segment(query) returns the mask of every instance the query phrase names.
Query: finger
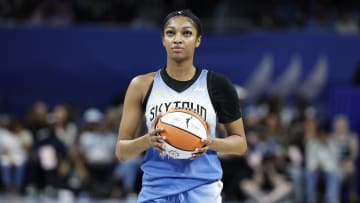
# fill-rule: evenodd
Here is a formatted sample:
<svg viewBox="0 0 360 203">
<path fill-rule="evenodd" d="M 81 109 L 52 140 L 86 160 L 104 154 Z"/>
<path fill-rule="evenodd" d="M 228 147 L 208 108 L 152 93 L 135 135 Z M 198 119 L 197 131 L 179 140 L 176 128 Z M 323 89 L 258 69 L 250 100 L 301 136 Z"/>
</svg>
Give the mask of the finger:
<svg viewBox="0 0 360 203">
<path fill-rule="evenodd" d="M 205 121 L 206 125 L 206 130 L 208 135 L 212 134 L 210 132 L 211 127 L 210 129 L 210 125 L 208 121 Z"/>
<path fill-rule="evenodd" d="M 163 143 L 157 143 L 155 147 L 160 151 L 163 152 L 165 152 L 166 148 L 165 149 L 165 144 Z"/>
<path fill-rule="evenodd" d="M 164 131 L 164 128 L 157 128 L 154 130 L 156 135 L 159 135 L 159 133 Z"/>
<path fill-rule="evenodd" d="M 201 142 L 205 145 L 203 146 L 207 146 L 211 143 L 211 139 L 209 138 L 207 139 L 201 139 Z"/>
<path fill-rule="evenodd" d="M 192 159 L 194 159 L 199 157 L 203 154 L 201 153 L 193 153 L 192 156 L 191 160 Z"/>
<path fill-rule="evenodd" d="M 194 153 L 198 154 L 202 154 L 206 152 L 207 150 L 208 152 L 208 147 L 204 147 L 202 148 L 196 148 Z"/>
<path fill-rule="evenodd" d="M 155 129 L 157 122 L 158 124 L 158 120 L 162 117 L 164 113 L 160 112 L 153 121 L 151 125 L 153 129 L 154 127 Z"/>
<path fill-rule="evenodd" d="M 151 146 L 152 146 L 156 148 L 161 151 L 164 151 L 165 150 L 165 146 L 164 141 L 165 143 L 165 137 L 161 136 L 153 136 L 150 138 L 150 142 Z"/>
<path fill-rule="evenodd" d="M 210 125 L 208 121 L 205 121 L 206 126 L 208 131 L 209 131 L 210 127 Z"/>
<path fill-rule="evenodd" d="M 155 143 L 163 143 L 165 141 L 166 137 L 164 136 L 153 136 L 152 138 L 151 136 L 151 141 Z"/>
<path fill-rule="evenodd" d="M 165 130 L 162 128 L 156 128 L 158 129 L 154 129 L 149 132 L 149 135 L 152 137 L 156 136 L 160 136 L 160 133 Z"/>
<path fill-rule="evenodd" d="M 193 158 L 196 158 L 200 156 L 205 153 L 206 153 L 206 152 L 208 149 L 208 147 L 205 147 L 201 148 L 196 148 L 193 154 L 192 155 Z"/>
</svg>

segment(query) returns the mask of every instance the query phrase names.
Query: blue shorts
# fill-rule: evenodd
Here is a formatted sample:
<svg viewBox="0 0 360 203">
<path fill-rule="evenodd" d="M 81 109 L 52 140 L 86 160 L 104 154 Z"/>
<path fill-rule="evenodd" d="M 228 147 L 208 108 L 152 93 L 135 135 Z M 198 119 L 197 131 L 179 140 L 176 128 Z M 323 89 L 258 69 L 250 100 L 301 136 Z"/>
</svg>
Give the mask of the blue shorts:
<svg viewBox="0 0 360 203">
<path fill-rule="evenodd" d="M 169 196 L 157 199 L 144 202 L 137 202 L 140 203 L 221 203 L 222 201 L 221 193 L 223 188 L 223 184 L 221 180 L 204 185 L 202 185 L 191 190 L 186 191 L 179 194 Z"/>
</svg>

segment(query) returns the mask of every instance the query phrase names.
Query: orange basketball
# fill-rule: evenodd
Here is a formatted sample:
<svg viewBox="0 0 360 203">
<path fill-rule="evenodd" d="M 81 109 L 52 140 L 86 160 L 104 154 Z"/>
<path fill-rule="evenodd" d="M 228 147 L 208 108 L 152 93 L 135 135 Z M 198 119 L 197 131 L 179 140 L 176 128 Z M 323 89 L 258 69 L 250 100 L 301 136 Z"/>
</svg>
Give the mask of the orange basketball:
<svg viewBox="0 0 360 203">
<path fill-rule="evenodd" d="M 156 125 L 157 128 L 163 128 L 164 130 L 160 135 L 166 137 L 165 141 L 166 151 L 169 156 L 173 158 L 180 159 L 187 159 L 192 157 L 192 154 L 196 148 L 200 148 L 204 146 L 203 142 L 200 141 L 207 138 L 207 131 L 208 131 L 206 123 L 201 117 L 201 116 L 194 112 L 186 109 L 172 109 L 165 113 L 158 121 Z"/>
</svg>

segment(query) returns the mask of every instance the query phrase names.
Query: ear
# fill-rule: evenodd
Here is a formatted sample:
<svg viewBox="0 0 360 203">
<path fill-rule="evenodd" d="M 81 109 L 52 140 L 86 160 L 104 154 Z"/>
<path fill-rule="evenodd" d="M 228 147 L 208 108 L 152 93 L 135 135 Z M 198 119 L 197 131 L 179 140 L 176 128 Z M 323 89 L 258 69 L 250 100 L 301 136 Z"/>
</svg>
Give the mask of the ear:
<svg viewBox="0 0 360 203">
<path fill-rule="evenodd" d="M 200 46 L 201 42 L 201 37 L 200 35 L 197 39 L 195 47 L 198 48 Z"/>
</svg>

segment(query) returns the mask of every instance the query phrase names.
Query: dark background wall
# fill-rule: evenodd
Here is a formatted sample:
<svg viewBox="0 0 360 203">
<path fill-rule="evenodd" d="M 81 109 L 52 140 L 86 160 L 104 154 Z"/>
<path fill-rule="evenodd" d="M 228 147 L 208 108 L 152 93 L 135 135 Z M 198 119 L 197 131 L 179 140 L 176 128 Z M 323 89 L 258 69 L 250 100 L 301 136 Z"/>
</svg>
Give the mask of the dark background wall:
<svg viewBox="0 0 360 203">
<path fill-rule="evenodd" d="M 31 103 L 38 100 L 44 100 L 51 105 L 60 102 L 70 102 L 76 104 L 82 109 L 92 106 L 104 106 L 112 102 L 115 96 L 124 93 L 130 81 L 135 75 L 155 70 L 165 65 L 165 53 L 161 43 L 160 31 L 131 30 L 114 27 L 98 26 L 87 27 L 83 26 L 64 28 L 42 27 L 5 27 L 0 27 L 0 110 L 12 113 L 23 114 Z M 303 33 L 288 31 L 286 32 L 259 32 L 243 34 L 208 34 L 203 37 L 202 44 L 196 54 L 195 63 L 200 67 L 204 67 L 225 74 L 236 84 L 246 87 L 250 84 L 251 80 L 260 80 L 259 72 L 266 58 L 271 58 L 270 69 L 267 83 L 260 87 L 258 94 L 276 93 L 275 87 L 280 80 L 290 76 L 286 75 L 296 61 L 298 66 L 293 76 L 297 80 L 284 96 L 289 98 L 298 93 L 299 88 L 311 75 L 315 74 L 319 61 L 324 61 L 325 67 L 323 86 L 318 94 L 311 98 L 311 102 L 329 105 L 332 90 L 336 87 L 350 86 L 357 65 L 360 61 L 360 36 L 341 36 L 333 34 L 325 34 Z M 330 107 L 327 111 L 335 111 Z M 359 126 L 353 123 L 354 127 Z"/>
</svg>

